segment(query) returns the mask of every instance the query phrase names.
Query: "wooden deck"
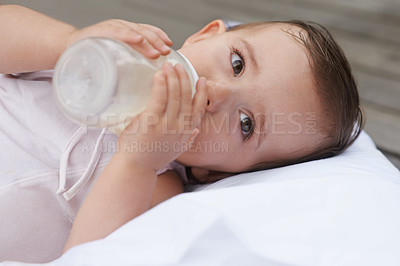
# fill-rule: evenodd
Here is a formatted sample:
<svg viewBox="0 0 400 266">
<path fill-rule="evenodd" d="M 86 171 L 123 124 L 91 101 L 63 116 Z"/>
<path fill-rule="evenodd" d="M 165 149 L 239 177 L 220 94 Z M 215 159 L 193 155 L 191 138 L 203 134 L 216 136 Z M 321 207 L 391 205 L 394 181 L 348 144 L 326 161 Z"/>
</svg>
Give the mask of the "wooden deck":
<svg viewBox="0 0 400 266">
<path fill-rule="evenodd" d="M 58 0 L 0 0 L 0 4 L 21 4 L 77 26 L 82 27 L 110 18 L 119 18 L 156 25 L 164 29 L 175 42 L 175 48 L 179 47 L 187 36 L 196 31 L 213 19 L 222 18 L 244 22 L 281 19 L 291 19 L 295 18 L 314 21 L 318 22 L 330 29 L 349 57 L 357 79 L 361 96 L 367 119 L 366 130 L 374 140 L 377 145 L 399 169 L 400 166 L 400 0 L 394 0 L 285 0 L 128 0 L 70 0 L 66 1 Z"/>
</svg>

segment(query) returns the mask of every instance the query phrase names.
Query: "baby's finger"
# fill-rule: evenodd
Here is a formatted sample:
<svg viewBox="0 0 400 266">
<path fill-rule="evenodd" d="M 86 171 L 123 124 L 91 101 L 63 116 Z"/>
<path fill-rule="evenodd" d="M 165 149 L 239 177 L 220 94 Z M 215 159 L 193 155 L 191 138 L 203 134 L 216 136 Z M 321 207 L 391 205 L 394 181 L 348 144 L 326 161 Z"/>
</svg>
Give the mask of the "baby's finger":
<svg viewBox="0 0 400 266">
<path fill-rule="evenodd" d="M 155 59 L 159 57 L 161 53 L 147 40 L 147 36 L 144 36 L 142 31 L 143 27 L 139 26 L 138 24 L 123 20 L 118 19 L 114 19 L 107 22 L 106 26 L 110 27 L 113 36 L 109 36 L 120 40 L 126 43 L 139 52 L 145 56 L 151 59 Z"/>
<path fill-rule="evenodd" d="M 160 56 L 160 52 L 151 45 L 147 40 L 148 39 L 142 39 L 144 40 L 140 43 L 136 44 L 132 44 L 131 47 L 145 56 L 151 59 L 156 59 Z"/>
<path fill-rule="evenodd" d="M 191 94 L 192 96 L 191 86 L 190 82 L 189 77 L 183 66 L 180 64 L 174 65 L 176 70 L 179 78 L 181 91 L 181 96 L 180 113 L 186 116 L 187 115 L 191 115 L 192 107 L 192 99 Z"/>
<path fill-rule="evenodd" d="M 173 43 L 172 41 L 166 33 L 161 29 L 155 26 L 147 24 L 138 24 L 153 31 L 164 41 L 166 45 L 171 46 L 173 45 Z"/>
<path fill-rule="evenodd" d="M 119 19 L 115 19 L 110 21 L 115 25 L 118 25 L 128 27 L 139 32 L 141 32 L 145 30 L 149 35 L 153 35 L 152 33 L 157 36 L 157 39 L 161 39 L 163 44 L 164 42 L 167 46 L 171 46 L 173 44 L 172 42 L 166 33 L 159 28 L 151 25 L 146 24 L 134 23 L 129 21 Z M 155 37 L 151 37 L 149 40 L 155 39 Z"/>
<path fill-rule="evenodd" d="M 195 139 L 200 132 L 201 131 L 197 128 L 195 128 L 192 132 L 188 139 L 186 141 L 186 145 L 183 146 L 187 148 L 186 149 L 184 152 L 190 149 L 190 148 L 193 144 Z"/>
<path fill-rule="evenodd" d="M 206 79 L 202 77 L 198 80 L 196 89 L 196 93 L 193 100 L 192 106 L 193 121 L 193 125 L 194 127 L 198 127 L 205 113 L 206 107 L 207 107 L 208 97 L 208 93 L 207 88 Z"/>
<path fill-rule="evenodd" d="M 109 29 L 111 30 L 101 32 L 101 34 L 98 34 L 99 36 L 113 38 L 121 41 L 126 43 L 131 46 L 134 45 L 141 44 L 144 40 L 143 36 L 138 32 L 134 30 L 125 28 L 123 29 L 119 28 L 115 28 L 113 29 Z M 92 35 L 97 36 L 96 32 Z"/>
<path fill-rule="evenodd" d="M 166 76 L 164 72 L 163 71 L 159 71 L 153 75 L 153 86 L 152 90 L 151 99 L 146 109 L 147 112 L 154 113 L 160 115 L 160 116 L 165 112 L 167 104 L 167 89 Z"/>
<path fill-rule="evenodd" d="M 160 37 L 153 31 L 145 27 L 141 26 L 140 27 L 138 30 L 143 36 L 154 48 L 160 52 L 160 54 L 165 55 L 169 54 L 170 50 L 170 49 Z"/>
<path fill-rule="evenodd" d="M 96 36 L 96 30 L 99 31 L 100 29 L 99 35 L 101 36 L 114 38 L 120 40 L 129 44 L 137 44 L 143 42 L 143 36 L 133 27 L 127 27 L 127 24 L 135 24 L 123 20 L 115 19 L 105 21 L 90 27 L 97 29 L 92 33 Z"/>
<path fill-rule="evenodd" d="M 166 62 L 163 66 L 163 69 L 166 74 L 167 78 L 168 95 L 167 114 L 168 115 L 167 120 L 169 125 L 177 124 L 176 123 L 178 117 L 181 99 L 180 90 L 180 85 L 177 74 L 171 63 Z"/>
</svg>

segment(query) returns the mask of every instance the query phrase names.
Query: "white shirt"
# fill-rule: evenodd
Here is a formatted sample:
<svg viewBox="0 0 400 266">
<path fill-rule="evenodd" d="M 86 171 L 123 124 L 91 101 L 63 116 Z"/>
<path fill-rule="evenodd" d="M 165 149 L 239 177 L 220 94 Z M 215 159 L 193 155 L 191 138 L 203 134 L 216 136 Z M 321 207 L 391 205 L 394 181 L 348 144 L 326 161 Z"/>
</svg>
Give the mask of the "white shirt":
<svg viewBox="0 0 400 266">
<path fill-rule="evenodd" d="M 107 130 L 89 130 L 74 123 L 67 119 L 58 108 L 53 98 L 51 81 L 52 71 L 43 71 L 15 76 L 7 75 L 0 75 L 0 141 L 1 147 L 0 160 L 0 260 L 14 260 L 28 262 L 47 262 L 60 256 L 63 247 L 76 214 L 80 206 L 94 181 L 111 158 L 115 151 L 116 136 Z M 175 166 L 166 166 L 160 173 Z"/>
</svg>

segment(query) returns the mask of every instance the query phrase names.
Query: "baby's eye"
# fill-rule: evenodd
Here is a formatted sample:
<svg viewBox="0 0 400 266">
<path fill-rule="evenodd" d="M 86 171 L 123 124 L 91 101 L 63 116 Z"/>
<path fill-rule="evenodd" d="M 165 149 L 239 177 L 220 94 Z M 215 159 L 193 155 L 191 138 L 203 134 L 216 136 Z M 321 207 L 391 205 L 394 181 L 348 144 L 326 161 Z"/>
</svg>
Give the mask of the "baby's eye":
<svg viewBox="0 0 400 266">
<path fill-rule="evenodd" d="M 247 139 L 251 134 L 253 130 L 253 122 L 250 117 L 243 113 L 240 113 L 240 123 L 241 129 L 244 139 Z"/>
<path fill-rule="evenodd" d="M 244 62 L 241 56 L 241 55 L 236 52 L 233 52 L 231 56 L 232 67 L 233 69 L 234 75 L 235 77 L 239 75 L 243 70 L 244 66 Z"/>
</svg>

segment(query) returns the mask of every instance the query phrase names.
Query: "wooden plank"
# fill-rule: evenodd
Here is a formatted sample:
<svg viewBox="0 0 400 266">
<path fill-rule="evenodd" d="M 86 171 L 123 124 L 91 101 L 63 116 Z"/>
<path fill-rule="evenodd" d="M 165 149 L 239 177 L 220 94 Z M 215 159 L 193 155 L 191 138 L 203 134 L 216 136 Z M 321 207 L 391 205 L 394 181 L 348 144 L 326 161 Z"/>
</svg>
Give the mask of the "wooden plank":
<svg viewBox="0 0 400 266">
<path fill-rule="evenodd" d="M 366 121 L 365 130 L 371 137 L 375 142 L 378 147 L 395 155 L 400 155 L 400 117 L 399 112 L 393 112 L 386 108 L 372 104 L 364 102 L 363 104 L 366 116 Z"/>
<path fill-rule="evenodd" d="M 356 70 L 354 74 L 358 84 L 358 87 L 361 100 L 367 102 L 382 106 L 389 108 L 393 110 L 393 112 L 397 111 L 400 116 L 400 83 L 399 81 L 381 77 L 376 75 L 375 73 L 370 73 L 362 71 Z"/>
<path fill-rule="evenodd" d="M 17 4 L 25 6 L 43 13 L 47 15 L 68 23 L 78 27 L 81 27 L 96 23 L 106 18 L 106 14 L 110 11 L 106 3 L 102 3 L 101 7 L 97 6 L 95 2 L 87 1 L 78 2 L 76 1 L 62 1 L 40 0 L 36 1 L 22 0 L 2 0 L 1 3 L 4 4 Z M 87 5 L 93 5 L 90 7 Z"/>
<path fill-rule="evenodd" d="M 284 19 L 291 18 L 296 18 L 315 21 L 334 29 L 346 30 L 366 38 L 373 38 L 393 42 L 400 44 L 400 29 L 397 25 L 377 23 L 368 19 L 367 17 L 363 19 L 346 14 L 336 13 L 328 9 L 317 9 L 317 4 L 313 7 L 307 6 L 298 6 L 293 4 L 292 0 L 270 0 L 266 1 L 260 0 L 249 0 L 245 1 L 239 0 L 220 0 L 218 1 L 206 0 L 211 6 L 218 7 L 224 7 L 232 11 L 237 10 L 250 14 L 256 17 L 263 18 L 267 14 L 273 17 Z"/>
<path fill-rule="evenodd" d="M 173 48 L 177 49 L 181 47 L 186 38 L 199 30 L 214 18 L 211 13 L 207 13 L 207 7 L 201 3 L 192 3 L 192 6 L 185 5 L 186 1 L 182 1 L 182 5 L 176 8 L 177 4 L 173 1 L 157 1 L 124 0 L 120 2 L 124 7 L 132 9 L 138 8 L 141 12 L 145 12 L 150 19 L 144 23 L 152 24 L 160 27 L 168 33 L 170 37 L 174 42 Z M 190 7 L 196 10 L 196 12 L 190 11 Z"/>
<path fill-rule="evenodd" d="M 390 160 L 388 161 L 391 161 L 396 168 L 400 170 L 400 157 L 384 151 L 381 152 Z"/>
<path fill-rule="evenodd" d="M 195 1 L 186 3 L 186 1 L 172 1 L 154 0 L 150 1 L 132 0 L 106 1 L 108 0 L 92 0 L 80 1 L 76 0 L 66 1 L 38 0 L 33 1 L 25 0 L 0 0 L 0 4 L 19 4 L 33 9 L 46 14 L 57 19 L 67 22 L 79 28 L 112 18 L 120 18 L 136 22 L 152 24 L 160 27 L 168 33 L 175 43 L 174 48 L 177 49 L 181 46 L 186 38 L 198 30 L 212 20 L 219 17 L 217 14 L 213 14 L 210 10 L 204 3 Z"/>
<path fill-rule="evenodd" d="M 360 69 L 364 69 L 370 73 L 374 73 L 400 81 L 400 45 L 390 43 L 384 44 L 372 41 L 366 41 L 362 38 L 355 36 L 346 36 L 341 33 L 333 31 L 338 40 L 339 43 L 352 63 Z"/>
<path fill-rule="evenodd" d="M 327 10 L 333 13 L 339 13 L 348 15 L 352 17 L 361 18 L 366 20 L 373 21 L 384 24 L 391 24 L 398 25 L 400 22 L 400 2 L 397 0 L 382 0 L 378 1 L 374 0 L 336 0 L 332 1 L 310 0 L 285 0 L 289 3 L 293 5 L 308 7 L 314 9 L 322 9 Z"/>
<path fill-rule="evenodd" d="M 134 8 L 146 9 L 152 11 L 154 15 L 158 16 L 162 16 L 169 20 L 176 20 L 182 23 L 188 23 L 194 25 L 201 25 L 205 22 L 207 22 L 218 17 L 219 16 L 213 12 L 216 10 L 210 10 L 210 8 L 201 1 L 161 0 L 146 1 L 138 0 L 122 0 L 123 6 L 130 6 Z"/>
</svg>

